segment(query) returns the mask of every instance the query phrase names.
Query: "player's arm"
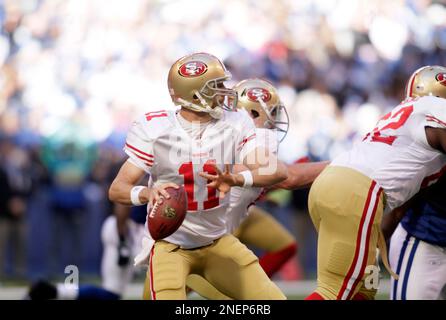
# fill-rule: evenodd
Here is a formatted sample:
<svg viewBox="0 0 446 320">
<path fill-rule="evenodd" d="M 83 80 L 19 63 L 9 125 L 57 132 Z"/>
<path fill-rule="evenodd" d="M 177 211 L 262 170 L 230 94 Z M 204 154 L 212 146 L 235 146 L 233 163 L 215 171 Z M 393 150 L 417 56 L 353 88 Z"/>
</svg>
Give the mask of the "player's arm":
<svg viewBox="0 0 446 320">
<path fill-rule="evenodd" d="M 244 181 L 244 177 L 241 175 L 236 175 L 243 171 L 250 170 L 253 176 L 253 186 L 256 187 L 270 186 L 270 179 L 283 179 L 283 177 L 278 176 L 274 175 L 273 177 L 265 177 L 264 173 L 270 173 L 274 168 L 274 164 L 276 160 L 278 166 L 280 166 L 279 170 L 278 175 L 283 174 L 284 177 L 288 177 L 286 171 L 288 166 L 281 161 L 276 158 L 276 156 L 272 153 L 268 153 L 268 160 L 265 156 L 266 150 L 260 149 L 247 156 L 244 164 L 237 164 L 232 167 L 232 172 L 236 176 L 233 178 L 237 181 L 233 182 L 238 186 L 243 185 Z M 257 154 L 256 159 L 262 159 L 256 162 L 261 162 L 264 164 L 269 161 L 270 166 L 259 163 L 254 162 L 249 165 L 248 157 L 252 157 L 256 155 Z"/>
<path fill-rule="evenodd" d="M 287 178 L 287 169 L 284 163 L 280 162 L 277 158 L 268 148 L 263 145 L 259 145 L 257 139 L 256 129 L 253 121 L 245 111 L 239 112 L 244 118 L 242 127 L 235 141 L 237 147 L 235 155 L 237 164 L 242 164 L 248 169 L 238 173 L 234 173 L 230 172 L 230 165 L 225 165 L 225 169 L 222 173 L 215 165 L 216 175 L 212 175 L 205 172 L 200 172 L 200 176 L 209 180 L 208 186 L 215 188 L 220 191 L 220 197 L 223 197 L 233 186 L 248 187 L 261 187 L 270 186 L 281 182 Z"/>
<path fill-rule="evenodd" d="M 281 182 L 287 179 L 288 174 L 287 167 L 282 161 L 279 161 L 277 157 L 270 151 L 262 147 L 257 147 L 243 159 L 243 165 L 246 166 L 252 176 L 252 187 L 264 187 L 273 185 Z M 245 176 L 238 172 L 235 177 L 237 186 L 243 186 L 245 183 Z"/>
<path fill-rule="evenodd" d="M 388 243 L 393 233 L 407 211 L 410 207 L 412 203 L 411 199 L 401 206 L 397 208 L 396 208 L 389 213 L 385 215 L 384 216 L 381 223 L 381 229 L 383 233 L 386 242 Z"/>
<path fill-rule="evenodd" d="M 322 162 L 300 163 L 296 163 L 287 165 L 288 175 L 287 179 L 278 184 L 273 187 L 275 188 L 280 188 L 289 190 L 309 187 L 317 177 L 325 168 L 330 162 L 328 161 L 320 161 Z"/>
<path fill-rule="evenodd" d="M 153 139 L 148 136 L 146 130 L 146 118 L 142 118 L 134 121 L 127 135 L 124 151 L 129 157 L 125 163 L 121 167 L 116 177 L 109 188 L 109 198 L 111 201 L 126 205 L 141 205 L 149 203 L 154 203 L 154 201 L 161 202 L 162 197 L 170 198 L 168 193 L 163 189 L 169 187 L 179 188 L 176 184 L 172 183 L 159 184 L 152 187 L 138 185 L 139 182 L 146 173 L 149 174 L 154 162 L 156 158 L 153 149 Z"/>
<path fill-rule="evenodd" d="M 135 165 L 130 161 L 126 161 L 120 169 L 116 177 L 109 188 L 109 199 L 114 202 L 120 203 L 126 205 L 131 205 L 136 203 L 134 198 L 132 202 L 132 190 L 136 186 L 140 179 L 145 175 L 145 171 Z M 137 201 L 141 204 L 153 203 L 155 201 L 160 201 L 161 197 L 170 198 L 169 194 L 163 189 L 170 187 L 179 188 L 175 183 L 167 183 L 155 187 L 149 188 L 146 186 L 138 186 L 139 188 L 137 196 Z"/>
<path fill-rule="evenodd" d="M 243 165 L 248 169 L 238 173 L 232 173 L 230 169 L 230 165 L 225 165 L 225 169 L 223 173 L 217 166 L 214 166 L 217 173 L 216 175 L 209 174 L 205 172 L 200 172 L 200 176 L 210 181 L 207 186 L 218 189 L 222 198 L 233 186 L 248 187 L 264 187 L 276 184 L 281 182 L 287 178 L 287 169 L 285 164 L 277 159 L 277 157 L 262 147 L 258 147 L 253 150 L 243 159 Z"/>
<path fill-rule="evenodd" d="M 109 189 L 109 198 L 111 201 L 126 205 L 132 205 L 131 195 L 131 191 L 136 185 L 139 181 L 144 175 L 145 171 L 136 166 L 129 161 L 126 161 L 121 167 L 117 175 L 113 181 Z M 148 187 L 144 187 L 139 193 L 139 201 L 144 204 L 149 201 L 149 192 Z"/>
<path fill-rule="evenodd" d="M 422 200 L 429 191 L 431 189 L 429 188 L 422 189 L 416 194 L 402 205 L 384 216 L 381 225 L 381 229 L 385 238 L 386 242 L 390 239 L 394 231 L 404 216 L 410 209 L 415 210 L 419 207 Z"/>
<path fill-rule="evenodd" d="M 239 173 L 234 177 L 236 181 L 234 185 L 248 187 L 252 186 L 257 187 L 261 187 L 270 186 L 281 182 L 287 178 L 287 169 L 285 164 L 278 160 L 267 141 L 263 141 L 261 137 L 257 135 L 255 124 L 249 115 L 245 111 L 246 117 L 243 129 L 242 129 L 238 138 L 238 152 L 236 153 L 237 161 L 247 167 L 247 170 Z"/>
<path fill-rule="evenodd" d="M 443 153 L 446 153 L 446 129 L 444 128 L 425 127 L 426 137 L 428 142 L 431 147 Z"/>
</svg>

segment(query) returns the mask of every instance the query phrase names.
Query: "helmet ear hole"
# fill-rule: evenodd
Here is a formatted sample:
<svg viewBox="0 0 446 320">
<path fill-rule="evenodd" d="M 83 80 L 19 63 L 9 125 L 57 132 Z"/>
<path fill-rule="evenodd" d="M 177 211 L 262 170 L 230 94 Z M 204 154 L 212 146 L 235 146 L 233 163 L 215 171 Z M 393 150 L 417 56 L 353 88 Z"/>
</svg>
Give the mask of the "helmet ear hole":
<svg viewBox="0 0 446 320">
<path fill-rule="evenodd" d="M 273 118 L 275 118 L 277 115 L 277 107 L 274 107 L 271 111 L 270 113 Z"/>
<path fill-rule="evenodd" d="M 259 117 L 260 115 L 258 111 L 252 109 L 251 112 L 252 117 L 255 118 Z"/>
<path fill-rule="evenodd" d="M 198 96 L 195 94 L 191 97 L 195 100 L 198 100 Z"/>
</svg>

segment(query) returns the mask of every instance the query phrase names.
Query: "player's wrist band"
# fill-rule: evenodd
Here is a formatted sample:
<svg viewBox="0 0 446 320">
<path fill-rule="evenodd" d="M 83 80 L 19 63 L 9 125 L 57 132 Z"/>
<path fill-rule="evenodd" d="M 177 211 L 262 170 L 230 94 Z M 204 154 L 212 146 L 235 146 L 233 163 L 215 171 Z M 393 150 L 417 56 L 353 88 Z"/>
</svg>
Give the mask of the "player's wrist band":
<svg viewBox="0 0 446 320">
<path fill-rule="evenodd" d="M 139 196 L 140 192 L 145 188 L 147 187 L 143 186 L 135 186 L 131 189 L 130 196 L 131 202 L 132 204 L 138 206 L 138 205 L 142 205 L 145 204 L 140 201 Z"/>
<path fill-rule="evenodd" d="M 246 170 L 238 173 L 244 177 L 243 187 L 245 188 L 250 187 L 253 185 L 253 176 L 251 171 L 250 170 Z"/>
</svg>

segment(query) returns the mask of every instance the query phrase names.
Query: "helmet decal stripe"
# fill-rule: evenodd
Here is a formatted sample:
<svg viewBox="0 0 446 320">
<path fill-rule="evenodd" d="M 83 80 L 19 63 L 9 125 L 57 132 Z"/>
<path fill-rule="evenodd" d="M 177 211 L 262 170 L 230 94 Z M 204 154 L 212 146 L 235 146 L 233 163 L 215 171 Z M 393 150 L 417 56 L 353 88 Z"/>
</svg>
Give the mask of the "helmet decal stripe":
<svg viewBox="0 0 446 320">
<path fill-rule="evenodd" d="M 415 79 L 415 78 L 418 73 L 416 72 L 414 72 L 408 82 L 406 90 L 406 97 L 412 97 L 413 91 L 413 86 Z"/>
</svg>

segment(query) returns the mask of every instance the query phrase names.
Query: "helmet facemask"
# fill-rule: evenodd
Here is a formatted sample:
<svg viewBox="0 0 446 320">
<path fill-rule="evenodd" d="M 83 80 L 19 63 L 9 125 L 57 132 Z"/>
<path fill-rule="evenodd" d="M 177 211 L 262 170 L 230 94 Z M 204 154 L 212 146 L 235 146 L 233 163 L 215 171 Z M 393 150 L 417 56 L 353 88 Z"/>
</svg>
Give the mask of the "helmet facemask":
<svg viewBox="0 0 446 320">
<path fill-rule="evenodd" d="M 217 102 L 217 106 L 225 110 L 232 111 L 236 110 L 237 102 L 237 92 L 231 88 L 227 88 L 223 85 L 225 81 L 230 80 L 231 76 L 228 72 L 224 77 L 214 79 L 207 81 L 203 87 L 199 91 L 199 95 L 209 100 Z"/>
<path fill-rule="evenodd" d="M 230 111 L 234 111 L 236 108 L 238 96 L 235 90 L 224 87 L 224 82 L 230 79 L 230 75 L 229 73 L 224 77 L 208 80 L 201 89 L 194 92 L 194 98 L 198 99 L 199 103 L 193 103 L 180 98 L 178 100 L 182 106 L 196 112 L 205 112 L 210 114 L 213 118 L 217 119 L 221 118 L 222 113 L 222 109 Z M 216 100 L 217 105 L 213 104 Z"/>
<path fill-rule="evenodd" d="M 269 129 L 273 129 L 278 132 L 279 142 L 282 142 L 286 136 L 289 128 L 289 117 L 286 109 L 282 102 L 279 103 L 269 108 L 264 101 L 260 98 L 258 98 L 258 101 L 266 115 L 267 119 L 264 123 L 264 127 Z M 279 138 L 279 132 L 281 136 Z"/>
</svg>

